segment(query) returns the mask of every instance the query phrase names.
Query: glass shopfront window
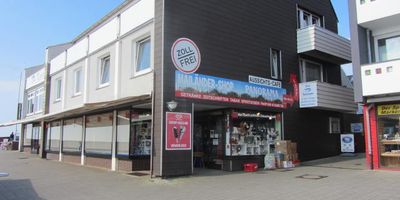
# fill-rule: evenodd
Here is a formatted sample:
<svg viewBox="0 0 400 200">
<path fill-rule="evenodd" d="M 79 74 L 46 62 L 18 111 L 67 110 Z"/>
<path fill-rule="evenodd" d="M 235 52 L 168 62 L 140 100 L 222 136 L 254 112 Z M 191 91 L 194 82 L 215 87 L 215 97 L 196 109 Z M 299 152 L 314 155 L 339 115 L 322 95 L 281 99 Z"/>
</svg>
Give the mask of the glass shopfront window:
<svg viewBox="0 0 400 200">
<path fill-rule="evenodd" d="M 232 121 L 231 130 L 227 133 L 226 148 L 225 152 L 227 156 L 239 156 L 260 155 L 264 155 L 271 151 L 276 140 L 279 140 L 281 137 L 281 118 L 280 114 L 268 113 L 237 112 L 232 112 L 231 115 Z"/>
<path fill-rule="evenodd" d="M 130 155 L 133 156 L 149 156 L 151 151 L 151 111 L 149 110 L 137 111 L 139 110 L 135 110 L 131 112 L 131 150 Z"/>
<path fill-rule="evenodd" d="M 122 156 L 128 156 L 129 154 L 129 146 L 130 126 L 130 110 L 123 110 L 125 111 L 120 111 L 118 112 L 117 121 L 117 155 Z"/>
<path fill-rule="evenodd" d="M 82 144 L 82 118 L 74 118 L 76 119 L 72 119 L 66 120 L 64 121 L 63 130 L 63 152 L 81 152 Z"/>
<path fill-rule="evenodd" d="M 387 168 L 400 168 L 400 104 L 393 104 L 391 105 L 384 105 L 378 106 L 378 121 L 377 119 L 378 127 L 378 139 L 379 143 L 380 163 L 382 167 Z"/>
<path fill-rule="evenodd" d="M 55 121 L 57 122 L 52 122 L 48 124 L 48 127 L 46 133 L 46 151 L 49 151 L 58 152 L 60 148 L 60 144 L 61 126 L 61 122 L 59 121 Z"/>
<path fill-rule="evenodd" d="M 86 119 L 86 129 L 85 152 L 88 153 L 106 155 L 111 155 L 112 141 L 113 113 L 106 113 L 104 114 L 89 116 Z"/>
<path fill-rule="evenodd" d="M 26 124 L 24 127 L 24 146 L 31 146 L 32 134 L 32 124 Z"/>
</svg>

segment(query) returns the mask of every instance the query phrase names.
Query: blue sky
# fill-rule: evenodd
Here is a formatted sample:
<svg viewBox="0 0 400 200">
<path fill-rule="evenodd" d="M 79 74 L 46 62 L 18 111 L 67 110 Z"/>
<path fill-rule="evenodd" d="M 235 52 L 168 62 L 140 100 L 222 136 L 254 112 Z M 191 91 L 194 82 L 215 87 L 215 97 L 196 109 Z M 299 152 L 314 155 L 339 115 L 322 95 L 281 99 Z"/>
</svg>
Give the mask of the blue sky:
<svg viewBox="0 0 400 200">
<path fill-rule="evenodd" d="M 68 42 L 121 3 L 124 1 L 122 0 L 29 0 L 2 0 L 0 8 L 0 92 L 1 95 L 0 102 L 0 123 L 16 119 L 16 107 L 18 100 L 18 90 L 20 75 L 24 68 L 42 64 L 44 60 L 44 51 L 47 46 Z M 346 0 L 332 0 L 339 19 L 339 33 L 349 39 L 348 11 Z M 0 136 L 7 136 L 16 128 L 15 127 L 0 128 Z"/>
</svg>

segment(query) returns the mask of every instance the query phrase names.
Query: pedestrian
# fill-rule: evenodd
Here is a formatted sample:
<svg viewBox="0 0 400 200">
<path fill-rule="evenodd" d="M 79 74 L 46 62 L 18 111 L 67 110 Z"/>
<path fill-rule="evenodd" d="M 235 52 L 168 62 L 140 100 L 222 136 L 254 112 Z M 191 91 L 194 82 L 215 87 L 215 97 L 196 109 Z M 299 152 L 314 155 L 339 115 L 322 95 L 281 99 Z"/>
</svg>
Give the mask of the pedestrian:
<svg viewBox="0 0 400 200">
<path fill-rule="evenodd" d="M 12 132 L 9 137 L 9 141 L 13 141 L 14 139 L 14 133 Z"/>
</svg>

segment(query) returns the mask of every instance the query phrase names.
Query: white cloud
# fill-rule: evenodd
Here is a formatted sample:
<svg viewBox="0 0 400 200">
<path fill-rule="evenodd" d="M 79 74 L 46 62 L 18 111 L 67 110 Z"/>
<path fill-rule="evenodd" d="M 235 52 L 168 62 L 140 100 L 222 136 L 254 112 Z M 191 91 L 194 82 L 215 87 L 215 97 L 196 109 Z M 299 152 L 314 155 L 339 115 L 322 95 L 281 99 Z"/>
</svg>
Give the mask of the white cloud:
<svg viewBox="0 0 400 200">
<path fill-rule="evenodd" d="M 10 92 L 14 92 L 18 93 L 19 85 L 19 80 L 0 80 L 0 95 L 1 93 Z"/>
</svg>

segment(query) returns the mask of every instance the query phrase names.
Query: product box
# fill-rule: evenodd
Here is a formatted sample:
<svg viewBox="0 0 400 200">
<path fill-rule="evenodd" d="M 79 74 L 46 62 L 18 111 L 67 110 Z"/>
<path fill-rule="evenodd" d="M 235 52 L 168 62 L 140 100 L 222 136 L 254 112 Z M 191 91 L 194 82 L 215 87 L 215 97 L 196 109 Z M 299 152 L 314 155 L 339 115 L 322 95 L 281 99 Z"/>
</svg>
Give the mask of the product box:
<svg viewBox="0 0 400 200">
<path fill-rule="evenodd" d="M 290 145 L 290 149 L 289 153 L 292 154 L 296 154 L 297 152 L 297 143 L 295 142 L 291 142 Z"/>
<path fill-rule="evenodd" d="M 290 142 L 291 144 L 290 140 L 280 140 L 282 141 L 277 141 L 275 145 L 275 152 L 279 152 L 285 154 L 289 154 L 290 152 Z"/>
</svg>

